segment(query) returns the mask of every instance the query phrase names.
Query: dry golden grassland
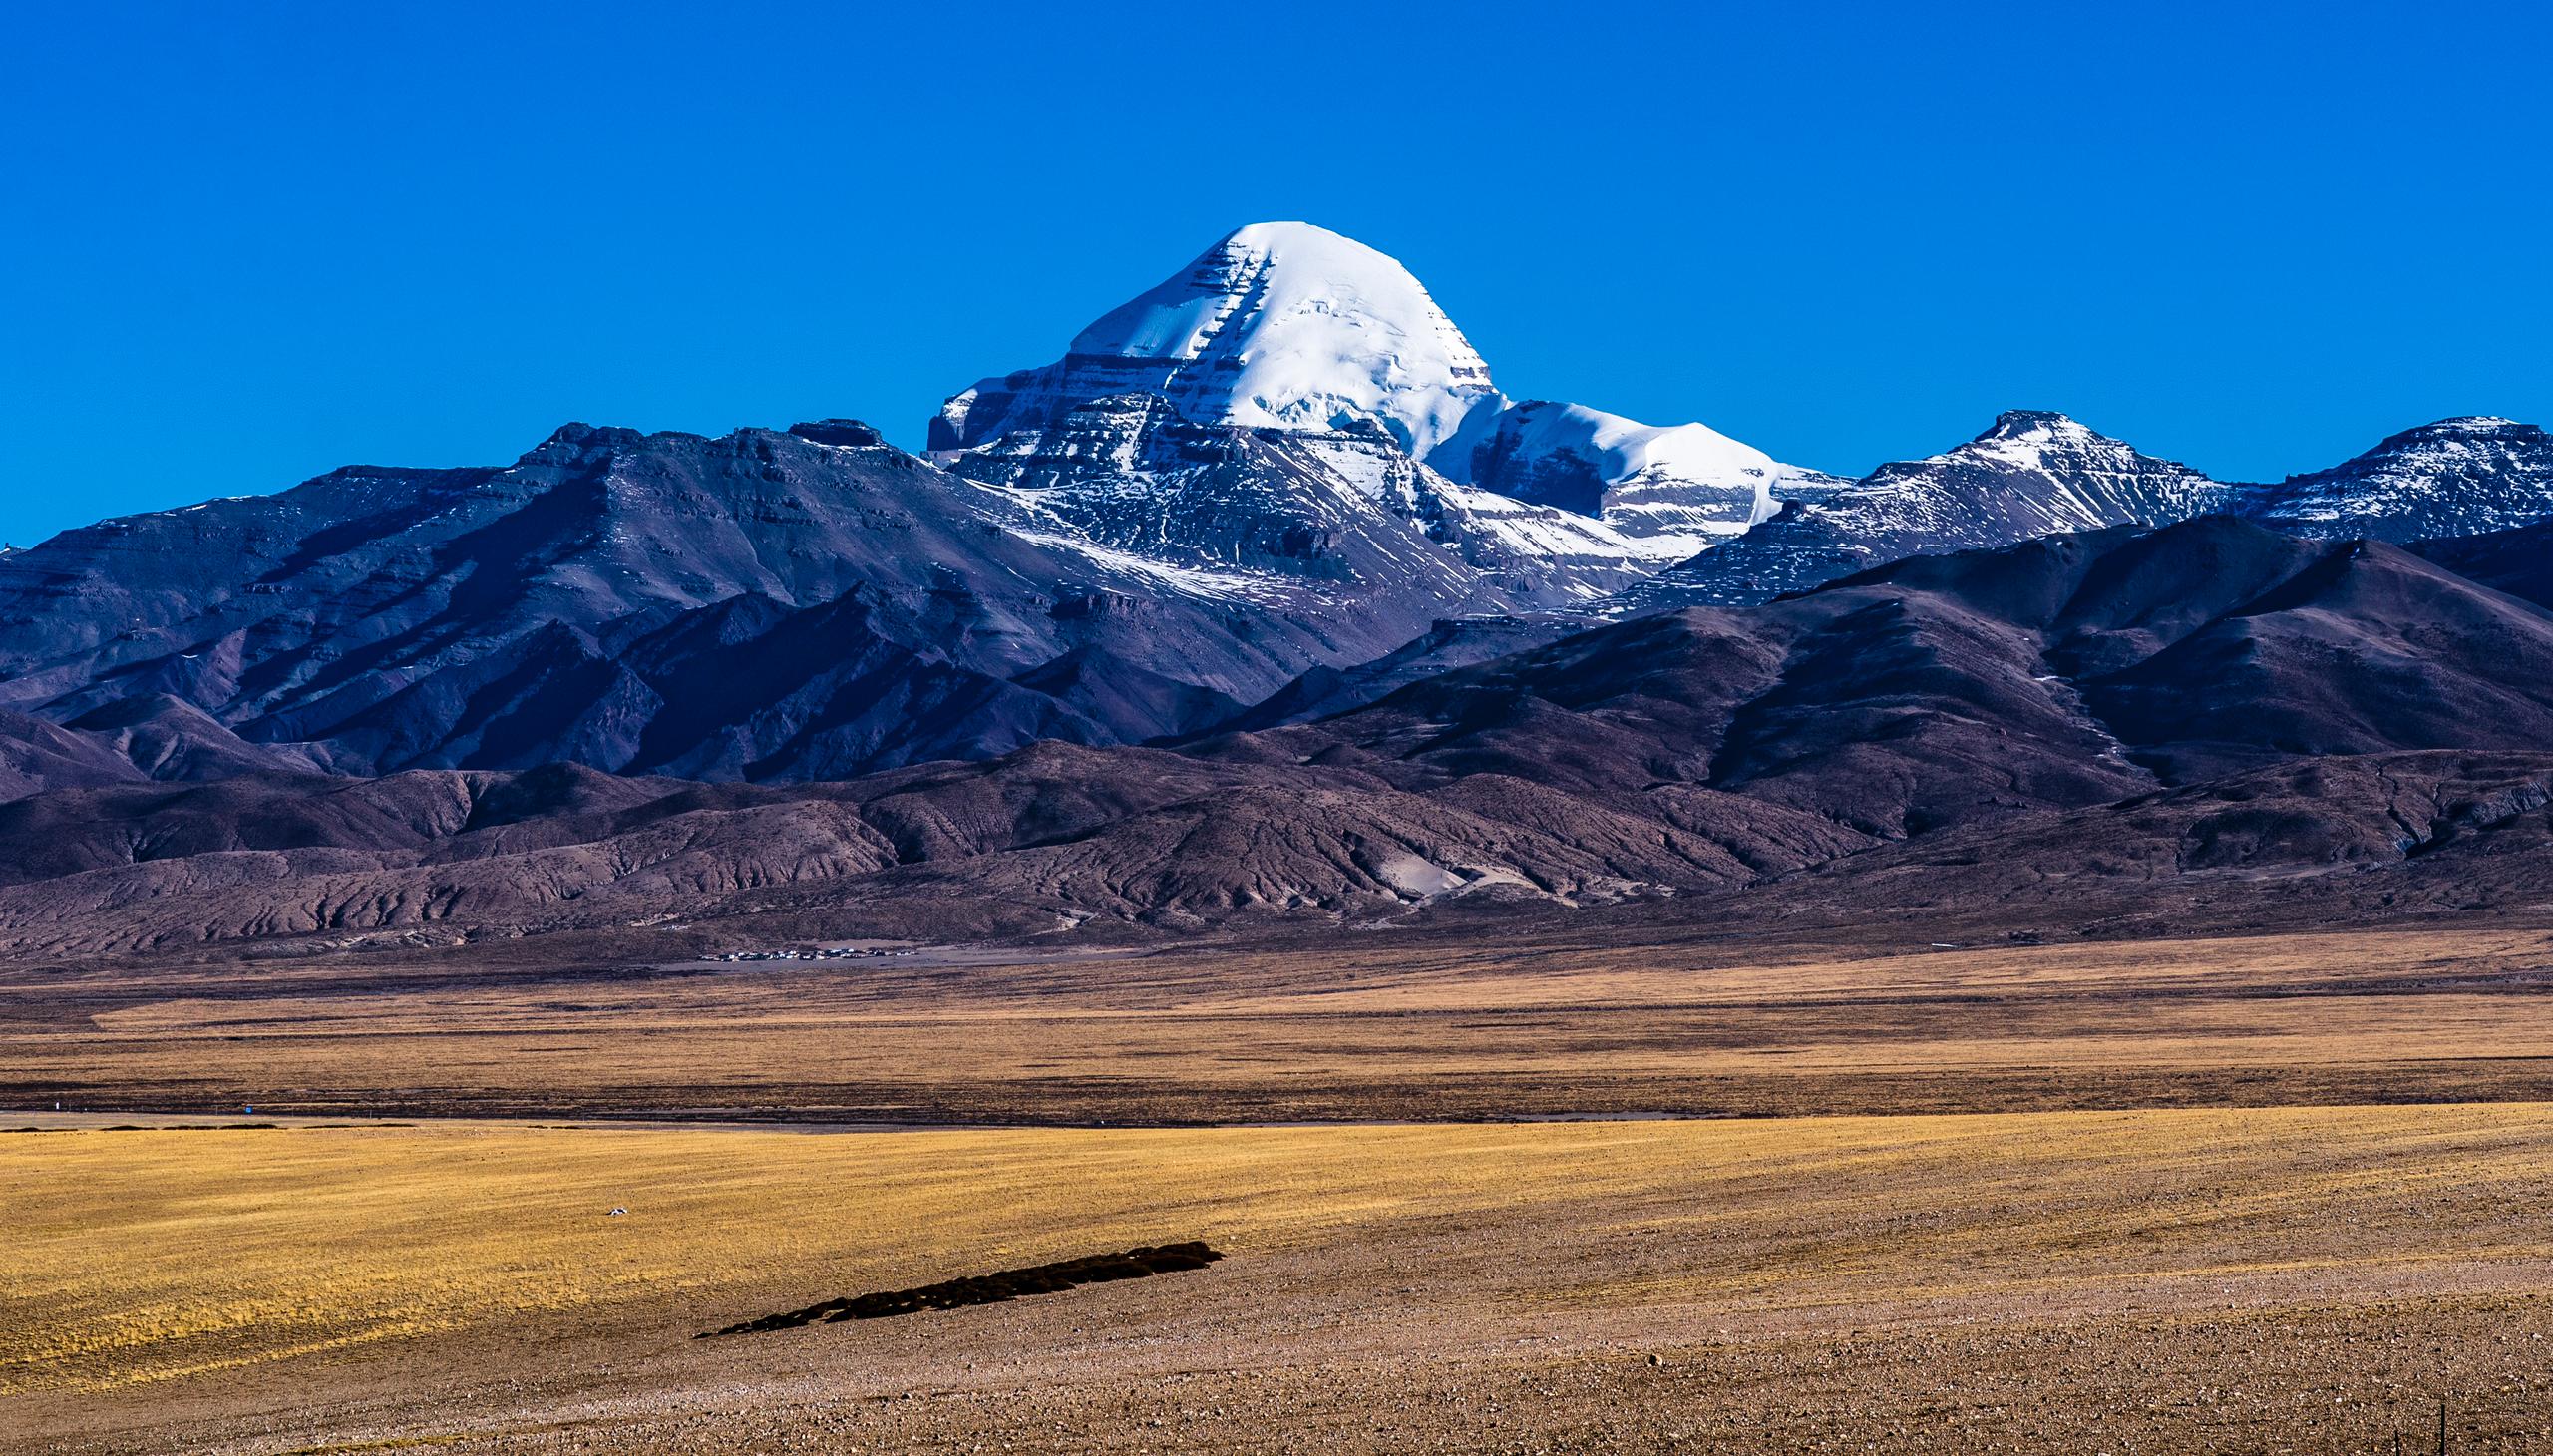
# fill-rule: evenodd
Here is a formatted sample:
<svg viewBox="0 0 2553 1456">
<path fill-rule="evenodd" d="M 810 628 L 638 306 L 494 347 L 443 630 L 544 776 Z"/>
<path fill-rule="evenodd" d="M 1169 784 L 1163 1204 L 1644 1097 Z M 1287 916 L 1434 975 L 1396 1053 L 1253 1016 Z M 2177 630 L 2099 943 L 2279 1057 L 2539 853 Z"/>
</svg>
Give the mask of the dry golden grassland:
<svg viewBox="0 0 2553 1456">
<path fill-rule="evenodd" d="M 18 1133 L 0 1136 L 1 1443 L 14 1450 L 342 1450 L 390 1440 L 473 1450 L 1448 1449 L 2371 1450 L 2384 1429 L 2425 1430 L 2434 1393 L 2452 1396 L 2461 1450 L 2531 1450 L 2553 1418 L 2545 1377 L 2553 1293 L 2553 1105 L 2504 1104 L 1415 1127 L 968 1130 L 879 1134 L 479 1124 Z M 697 1342 L 693 1332 L 816 1299 L 1152 1242 L 1195 1237 L 1230 1252 L 1214 1269 L 970 1309 Z"/>
</svg>

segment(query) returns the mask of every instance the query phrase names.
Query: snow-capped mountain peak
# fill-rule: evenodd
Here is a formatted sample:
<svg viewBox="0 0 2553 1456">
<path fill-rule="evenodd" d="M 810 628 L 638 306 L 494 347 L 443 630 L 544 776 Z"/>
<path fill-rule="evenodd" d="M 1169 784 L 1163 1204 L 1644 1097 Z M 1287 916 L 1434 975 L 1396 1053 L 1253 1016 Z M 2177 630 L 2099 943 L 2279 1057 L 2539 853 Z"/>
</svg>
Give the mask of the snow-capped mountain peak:
<svg viewBox="0 0 2553 1456">
<path fill-rule="evenodd" d="M 1456 429 L 1465 413 L 1492 389 L 1487 365 L 1415 277 L 1394 259 L 1361 243 L 1306 222 L 1269 222 L 1242 227 L 1224 238 L 1175 276 L 1104 316 L 1073 339 L 1070 353 L 1168 360 L 1188 365 L 1173 380 L 1171 398 L 1190 417 L 1241 425 L 1297 428 L 1337 427 L 1363 417 L 1378 422 L 1413 455 L 1422 457 Z"/>
<path fill-rule="evenodd" d="M 1495 395 L 1486 363 L 1421 285 L 1399 262 L 1366 245 L 1306 222 L 1271 222 L 1248 225 L 1227 235 L 1171 277 L 1098 319 L 1074 338 L 1063 361 L 982 383 L 948 401 L 932 430 L 934 449 L 967 448 L 1020 428 L 1050 428 L 1073 408 L 1097 398 L 1139 392 L 1158 395 L 1192 423 L 1316 430 L 1344 428 L 1363 420 L 1379 425 L 1413 457 L 1423 457 L 1452 434 L 1475 405 Z"/>
</svg>

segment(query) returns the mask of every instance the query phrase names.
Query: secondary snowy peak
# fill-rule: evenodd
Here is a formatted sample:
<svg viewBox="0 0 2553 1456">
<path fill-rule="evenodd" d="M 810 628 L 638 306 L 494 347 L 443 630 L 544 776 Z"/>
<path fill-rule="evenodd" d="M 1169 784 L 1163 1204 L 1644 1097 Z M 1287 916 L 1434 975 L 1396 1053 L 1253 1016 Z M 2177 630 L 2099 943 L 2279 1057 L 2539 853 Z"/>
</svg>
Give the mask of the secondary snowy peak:
<svg viewBox="0 0 2553 1456">
<path fill-rule="evenodd" d="M 2176 463 L 2147 455 L 2053 411 L 2009 411 L 1970 442 L 1925 459 L 1887 464 L 1848 488 L 1808 493 L 1736 541 L 1626 591 L 1614 609 L 1633 613 L 1681 605 L 1753 603 L 1909 555 L 2006 545 L 2035 537 L 2122 525 L 2162 525 L 2237 505 L 2244 489 L 2218 483 Z"/>
<path fill-rule="evenodd" d="M 931 449 L 969 449 L 1015 430 L 1051 428 L 1073 409 L 1097 399 L 1133 393 L 1157 394 L 1191 423 L 1323 431 L 1371 421 L 1414 457 L 1424 457 L 1452 434 L 1475 405 L 1495 395 L 1486 364 L 1422 286 L 1400 263 L 1373 248 L 1305 222 L 1271 222 L 1248 225 L 1223 238 L 1178 273 L 1084 328 L 1058 363 L 985 381 L 947 401 L 931 428 Z"/>
<path fill-rule="evenodd" d="M 1967 518 L 1969 532 L 2017 540 L 2024 536 L 2128 524 L 2160 525 L 2223 507 L 2235 490 L 2176 463 L 2147 455 L 2056 412 L 2007 410 L 1972 442 L 1925 460 L 1884 466 L 1830 507 L 1896 505 L 1904 525 L 1957 530 L 1957 522 L 1927 520 L 1935 511 L 1954 511 Z M 1979 539 L 1960 546 L 2002 543 Z"/>
<path fill-rule="evenodd" d="M 2467 536 L 2510 529 L 2553 518 L 2553 437 L 2540 427 L 2497 417 L 2465 417 L 2443 420 L 2386 438 L 2371 450 L 2338 466 L 2259 489 L 2252 513 L 2266 524 L 2292 533 L 2331 538 L 2367 536 L 2395 541 Z"/>
<path fill-rule="evenodd" d="M 1597 518 L 1663 559 L 1679 559 L 1767 520 L 1793 492 L 1840 486 L 1843 482 L 1783 463 L 1696 422 L 1661 428 L 1576 404 L 1527 400 L 1496 412 L 1483 411 L 1429 463 L 1484 490 Z"/>
</svg>

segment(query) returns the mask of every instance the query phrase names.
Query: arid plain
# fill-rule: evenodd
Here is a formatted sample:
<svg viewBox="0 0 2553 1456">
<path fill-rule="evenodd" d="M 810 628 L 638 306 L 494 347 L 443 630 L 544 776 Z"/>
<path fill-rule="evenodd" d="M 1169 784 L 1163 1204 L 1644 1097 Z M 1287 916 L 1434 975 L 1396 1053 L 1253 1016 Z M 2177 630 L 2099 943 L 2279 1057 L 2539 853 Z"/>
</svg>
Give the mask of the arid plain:
<svg viewBox="0 0 2553 1456">
<path fill-rule="evenodd" d="M 2539 1196 L 2553 1170 L 2552 934 L 2515 920 L 2314 934 L 2067 945 L 1697 941 L 1666 947 L 1562 931 L 1048 957 L 943 952 L 825 961 L 581 963 L 495 954 L 9 969 L 0 1014 L 10 1104 L 0 1158 L 11 1237 L 0 1245 L 0 1440 L 13 1450 L 1876 1450 L 2364 1451 L 2434 1442 L 2442 1399 L 2453 1450 L 2528 1450 L 2553 1440 L 2553 1233 Z M 822 1299 L 1192 1238 L 1228 1255 L 1212 1268 L 962 1308 L 698 1341 L 695 1333 Z"/>
</svg>

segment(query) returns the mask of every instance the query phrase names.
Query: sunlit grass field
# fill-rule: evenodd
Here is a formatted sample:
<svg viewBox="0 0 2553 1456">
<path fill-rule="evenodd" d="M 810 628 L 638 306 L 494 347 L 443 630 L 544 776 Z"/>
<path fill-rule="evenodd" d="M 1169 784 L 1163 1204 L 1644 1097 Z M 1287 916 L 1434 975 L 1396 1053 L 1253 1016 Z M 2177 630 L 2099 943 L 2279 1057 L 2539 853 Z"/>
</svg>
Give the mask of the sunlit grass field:
<svg viewBox="0 0 2553 1456">
<path fill-rule="evenodd" d="M 1508 1311 L 1677 1304 L 1759 1309 L 1958 1297 L 2168 1308 L 2322 1272 L 2364 1276 L 2366 1286 L 2553 1287 L 2553 1227 L 2535 1212 L 2553 1177 L 2553 1106 L 2507 1104 L 1731 1121 L 1169 1130 L 965 1130 L 880 1134 L 460 1124 L 1 1134 L 0 1394 L 102 1392 L 180 1377 L 551 1322 L 659 1331 L 663 1339 L 812 1299 L 1158 1241 L 1208 1238 L 1245 1266 L 1296 1251 L 1428 1241 L 1430 1292 Z"/>
</svg>

